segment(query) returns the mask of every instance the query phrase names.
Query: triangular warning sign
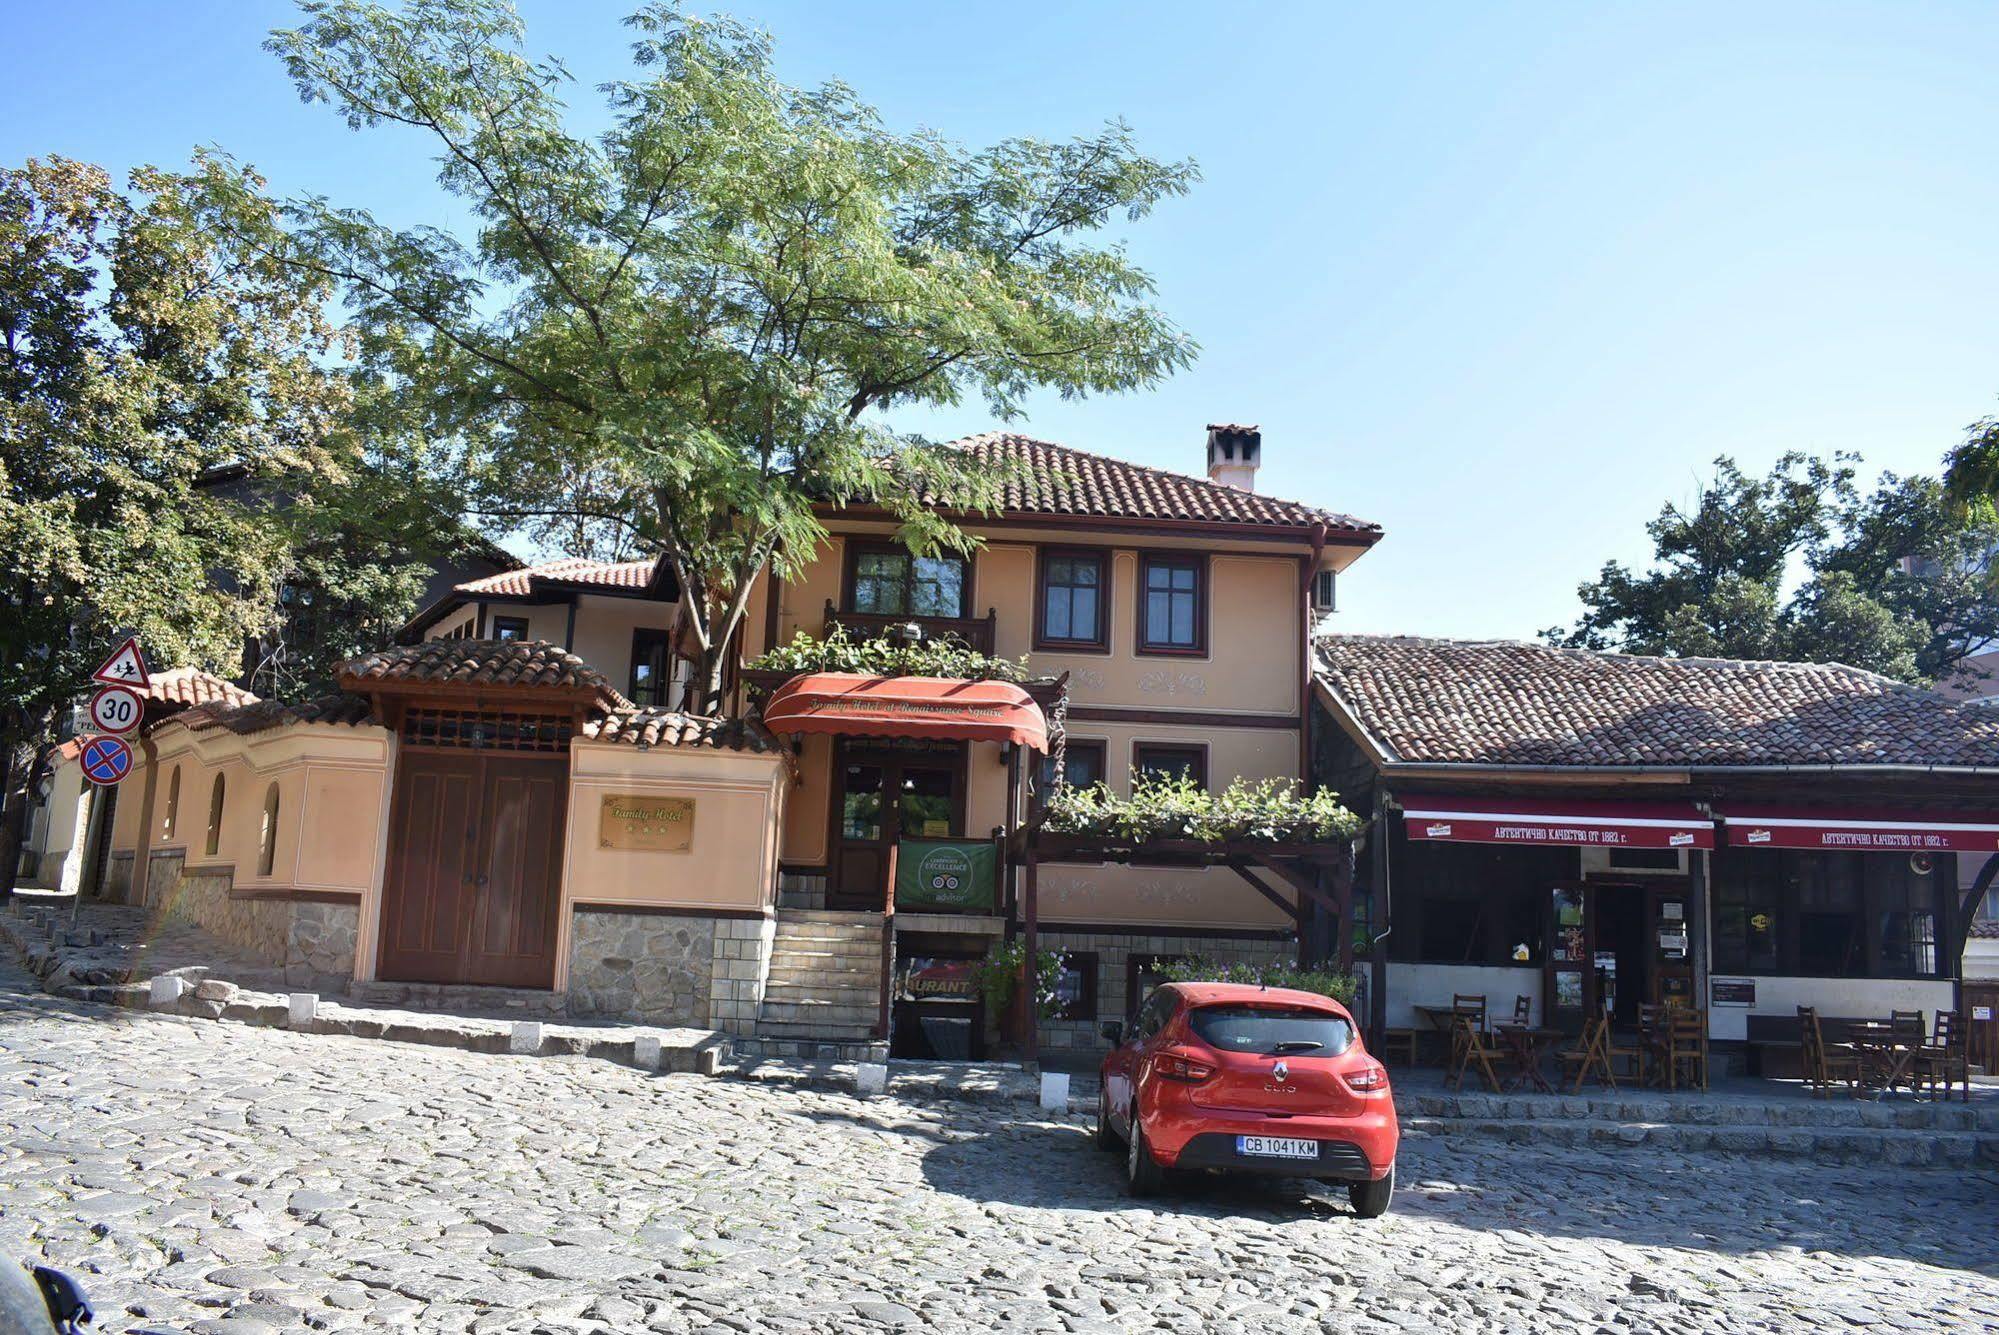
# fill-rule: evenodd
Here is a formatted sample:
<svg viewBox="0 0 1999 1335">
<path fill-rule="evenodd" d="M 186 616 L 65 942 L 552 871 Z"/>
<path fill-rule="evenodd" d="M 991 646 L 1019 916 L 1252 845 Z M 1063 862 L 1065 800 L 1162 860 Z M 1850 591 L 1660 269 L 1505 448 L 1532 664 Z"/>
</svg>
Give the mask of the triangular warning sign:
<svg viewBox="0 0 1999 1335">
<path fill-rule="evenodd" d="M 142 690 L 150 685 L 150 677 L 136 637 L 128 637 L 92 675 L 92 680 L 107 684 L 127 686 Z"/>
</svg>

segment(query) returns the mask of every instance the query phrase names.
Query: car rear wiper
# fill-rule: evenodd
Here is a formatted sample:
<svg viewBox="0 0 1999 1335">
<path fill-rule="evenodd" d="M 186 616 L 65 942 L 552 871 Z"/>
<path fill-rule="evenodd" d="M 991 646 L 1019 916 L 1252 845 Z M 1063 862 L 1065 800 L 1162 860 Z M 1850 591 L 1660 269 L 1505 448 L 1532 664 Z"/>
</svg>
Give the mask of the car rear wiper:
<svg viewBox="0 0 1999 1335">
<path fill-rule="evenodd" d="M 1314 1040 L 1284 1040 L 1273 1045 L 1272 1051 L 1273 1055 L 1279 1054 L 1310 1051 L 1320 1049 L 1326 1046 L 1323 1042 Z"/>
</svg>

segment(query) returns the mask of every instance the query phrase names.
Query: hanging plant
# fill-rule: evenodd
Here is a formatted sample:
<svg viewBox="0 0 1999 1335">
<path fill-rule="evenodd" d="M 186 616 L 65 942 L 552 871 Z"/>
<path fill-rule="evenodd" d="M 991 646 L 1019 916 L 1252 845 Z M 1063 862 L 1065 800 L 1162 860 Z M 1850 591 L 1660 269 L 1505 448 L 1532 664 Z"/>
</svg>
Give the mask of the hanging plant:
<svg viewBox="0 0 1999 1335">
<path fill-rule="evenodd" d="M 1353 975 L 1320 969 L 1300 969 L 1292 965 L 1275 962 L 1253 963 L 1215 961 L 1198 956 L 1166 963 L 1159 971 L 1167 981 L 1196 983 L 1211 982 L 1291 989 L 1325 996 L 1349 1005 L 1358 993 L 1357 981 Z"/>
<path fill-rule="evenodd" d="M 1168 840 L 1302 842 L 1354 839 L 1363 823 L 1328 790 L 1302 796 L 1295 781 L 1275 779 L 1249 780 L 1238 777 L 1220 794 L 1212 794 L 1189 776 L 1139 776 L 1134 777 L 1130 798 L 1120 798 L 1100 784 L 1087 788 L 1060 788 L 1050 795 L 1044 827 L 1051 833 L 1141 843 Z"/>
<path fill-rule="evenodd" d="M 996 1014 L 1004 1013 L 1012 1001 L 1021 982 L 1026 955 L 1025 938 L 1017 938 L 1011 942 L 1001 946 L 973 968 L 974 982 L 989 1008 Z M 1066 966 L 1066 956 L 1059 951 L 1043 948 L 1036 952 L 1037 994 L 1036 1012 L 1041 1019 L 1050 1019 L 1060 1010 L 1059 979 Z"/>
<path fill-rule="evenodd" d="M 985 654 L 948 635 L 904 645 L 884 639 L 857 639 L 849 636 L 844 627 L 836 625 L 822 637 L 812 637 L 801 630 L 792 640 L 752 659 L 745 667 L 750 671 L 851 673 L 873 676 L 918 676 L 973 680 L 997 680 L 1018 683 L 1030 679 L 1026 657 L 1016 660 Z"/>
</svg>

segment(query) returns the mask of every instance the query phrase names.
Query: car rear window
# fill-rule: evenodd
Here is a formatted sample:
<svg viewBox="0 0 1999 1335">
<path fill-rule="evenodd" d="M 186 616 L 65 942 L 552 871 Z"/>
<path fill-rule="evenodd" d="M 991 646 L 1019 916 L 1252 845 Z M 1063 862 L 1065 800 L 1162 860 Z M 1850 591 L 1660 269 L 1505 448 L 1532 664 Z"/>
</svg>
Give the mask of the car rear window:
<svg viewBox="0 0 1999 1335">
<path fill-rule="evenodd" d="M 1354 1039 L 1352 1024 L 1335 1014 L 1296 1007 L 1272 1007 L 1237 1005 L 1213 1005 L 1193 1010 L 1188 1021 L 1194 1033 L 1209 1045 L 1223 1051 L 1270 1054 L 1284 1052 L 1317 1056 L 1333 1056 L 1344 1052 Z"/>
</svg>

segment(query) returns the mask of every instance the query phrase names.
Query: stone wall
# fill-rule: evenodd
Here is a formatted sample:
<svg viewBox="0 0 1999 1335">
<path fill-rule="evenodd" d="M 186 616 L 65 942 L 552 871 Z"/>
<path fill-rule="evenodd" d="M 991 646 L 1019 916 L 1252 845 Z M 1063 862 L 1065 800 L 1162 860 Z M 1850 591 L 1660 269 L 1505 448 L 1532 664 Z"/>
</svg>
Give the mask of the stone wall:
<svg viewBox="0 0 1999 1335">
<path fill-rule="evenodd" d="M 567 997 L 571 1014 L 639 1019 L 660 1024 L 705 1027 L 709 1025 L 718 920 L 706 917 L 581 908 L 573 913 Z"/>
<path fill-rule="evenodd" d="M 1128 961 L 1132 955 L 1197 956 L 1227 962 L 1296 962 L 1298 946 L 1290 940 L 1063 932 L 1044 928 L 1038 935 L 1044 948 L 1095 955 L 1098 964 L 1095 1014 L 1087 1019 L 1042 1021 L 1038 1032 L 1040 1048 L 1047 1054 L 1097 1054 L 1109 1048 L 1098 1029 L 1101 1021 L 1126 1019 L 1133 1001 L 1127 997 Z"/>
<path fill-rule="evenodd" d="M 341 992 L 352 981 L 358 928 L 359 902 L 323 902 L 233 897 L 233 872 L 228 869 L 201 869 L 187 874 L 184 850 L 172 849 L 152 853 L 144 902 L 163 916 L 195 924 L 229 945 L 283 970 L 286 982 L 305 988 Z"/>
<path fill-rule="evenodd" d="M 771 919 L 609 910 L 597 907 L 573 913 L 566 1008 L 573 1015 L 619 1018 L 657 1024 L 716 1028 L 737 1034 L 753 1034 L 768 971 L 774 927 Z"/>
</svg>

